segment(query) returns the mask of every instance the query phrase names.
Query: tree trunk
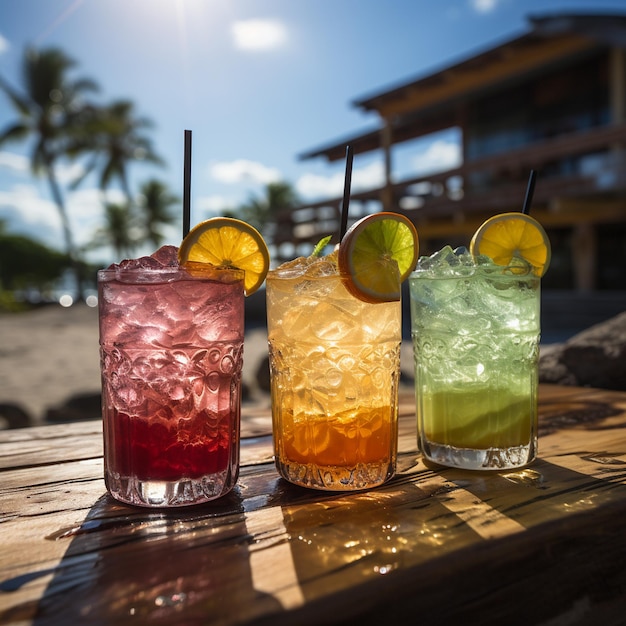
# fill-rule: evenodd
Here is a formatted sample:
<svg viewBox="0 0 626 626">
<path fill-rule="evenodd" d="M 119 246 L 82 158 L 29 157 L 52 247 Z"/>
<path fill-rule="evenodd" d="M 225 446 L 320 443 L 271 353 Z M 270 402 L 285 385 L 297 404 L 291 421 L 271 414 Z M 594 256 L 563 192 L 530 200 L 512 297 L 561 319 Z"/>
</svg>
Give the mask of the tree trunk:
<svg viewBox="0 0 626 626">
<path fill-rule="evenodd" d="M 70 224 L 64 200 L 56 178 L 52 158 L 46 154 L 45 160 L 46 164 L 46 172 L 51 193 L 58 210 L 61 221 L 66 251 L 70 261 L 71 271 L 73 272 L 75 281 L 75 301 L 80 302 L 84 301 L 84 294 L 82 284 L 81 270 L 74 243 Z"/>
</svg>

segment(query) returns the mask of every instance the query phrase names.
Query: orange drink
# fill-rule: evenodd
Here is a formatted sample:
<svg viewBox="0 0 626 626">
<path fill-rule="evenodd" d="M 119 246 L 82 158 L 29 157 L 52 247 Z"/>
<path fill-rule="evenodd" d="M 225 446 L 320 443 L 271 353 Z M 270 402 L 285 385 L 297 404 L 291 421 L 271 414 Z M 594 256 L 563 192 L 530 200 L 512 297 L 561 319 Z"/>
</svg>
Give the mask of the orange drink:
<svg viewBox="0 0 626 626">
<path fill-rule="evenodd" d="M 364 218 L 350 229 L 337 250 L 324 257 L 303 257 L 283 265 L 267 274 L 267 304 L 275 462 L 282 477 L 293 483 L 312 488 L 331 490 L 365 489 L 382 484 L 395 473 L 397 446 L 397 419 L 401 332 L 400 284 L 404 274 L 408 275 L 417 256 L 416 230 L 401 216 L 383 213 Z"/>
<path fill-rule="evenodd" d="M 304 486 L 335 490 L 362 489 L 381 484 L 394 474 L 396 459 L 397 431 L 397 395 L 401 333 L 401 302 L 366 303 L 351 295 L 344 285 L 335 262 L 325 257 L 310 262 L 306 259 L 267 273 L 268 338 L 269 342 L 275 457 L 278 470 L 285 479 Z"/>
<path fill-rule="evenodd" d="M 331 466 L 338 462 L 347 466 L 355 466 L 359 463 L 375 463 L 387 457 L 392 444 L 392 408 L 391 404 L 367 410 L 354 409 L 338 415 L 331 419 L 317 420 L 307 428 L 307 416 L 305 412 L 295 416 L 288 411 L 283 411 L 283 423 L 285 428 L 282 438 L 282 448 L 286 457 L 304 465 L 315 459 L 322 465 Z"/>
</svg>

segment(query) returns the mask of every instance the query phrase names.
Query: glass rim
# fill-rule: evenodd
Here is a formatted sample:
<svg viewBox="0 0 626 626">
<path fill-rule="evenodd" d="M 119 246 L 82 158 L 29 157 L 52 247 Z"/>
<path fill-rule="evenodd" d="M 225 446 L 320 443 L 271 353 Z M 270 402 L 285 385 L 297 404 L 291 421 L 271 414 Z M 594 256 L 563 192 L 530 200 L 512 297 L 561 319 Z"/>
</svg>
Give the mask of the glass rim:
<svg viewBox="0 0 626 626">
<path fill-rule="evenodd" d="M 305 280 L 310 281 L 324 279 L 326 280 L 331 279 L 341 279 L 344 275 L 338 272 L 333 274 L 323 275 L 313 275 L 298 273 L 289 274 L 287 269 L 282 273 L 276 270 L 270 270 L 265 279 L 278 280 Z"/>
<path fill-rule="evenodd" d="M 180 266 L 144 267 L 140 268 L 134 267 L 110 267 L 97 270 L 97 277 L 99 283 L 117 279 L 121 282 L 144 284 L 170 282 L 182 280 L 217 282 L 228 284 L 243 283 L 245 278 L 245 271 L 237 268 L 225 268 L 213 266 L 207 266 L 207 264 L 197 264 L 196 269 Z"/>
<path fill-rule="evenodd" d="M 537 275 L 530 269 L 523 273 L 518 273 L 513 270 L 520 268 L 513 266 L 503 266 L 486 268 L 478 266 L 465 273 L 449 274 L 434 274 L 431 269 L 416 269 L 412 271 L 407 280 L 458 280 L 477 279 L 484 280 L 489 279 L 519 281 L 540 281 L 541 277 Z"/>
</svg>

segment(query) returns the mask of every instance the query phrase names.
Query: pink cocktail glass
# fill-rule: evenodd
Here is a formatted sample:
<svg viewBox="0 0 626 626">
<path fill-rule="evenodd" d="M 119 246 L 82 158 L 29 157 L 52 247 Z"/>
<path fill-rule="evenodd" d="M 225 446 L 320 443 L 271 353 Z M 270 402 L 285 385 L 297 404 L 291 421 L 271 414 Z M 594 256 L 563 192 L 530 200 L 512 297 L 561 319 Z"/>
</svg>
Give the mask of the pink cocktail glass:
<svg viewBox="0 0 626 626">
<path fill-rule="evenodd" d="M 230 492 L 237 480 L 239 464 L 239 434 L 244 318 L 243 271 L 198 267 L 191 269 L 178 267 L 175 247 L 164 247 L 150 257 L 120 263 L 98 273 L 101 364 L 103 399 L 105 481 L 111 495 L 122 502 L 144 506 L 181 506 L 209 501 Z"/>
</svg>

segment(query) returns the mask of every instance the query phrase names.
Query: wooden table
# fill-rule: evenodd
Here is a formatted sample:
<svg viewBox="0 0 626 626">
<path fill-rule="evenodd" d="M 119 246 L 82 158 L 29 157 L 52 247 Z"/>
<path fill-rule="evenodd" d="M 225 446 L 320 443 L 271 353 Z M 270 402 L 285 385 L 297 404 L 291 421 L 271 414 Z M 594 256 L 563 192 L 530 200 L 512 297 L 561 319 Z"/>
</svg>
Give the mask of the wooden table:
<svg viewBox="0 0 626 626">
<path fill-rule="evenodd" d="M 410 390 L 402 393 L 399 475 L 381 489 L 347 495 L 309 491 L 280 480 L 272 463 L 269 409 L 244 405 L 241 476 L 235 492 L 212 504 L 172 511 L 139 509 L 118 504 L 104 493 L 100 423 L 95 421 L 0 432 L 0 624 L 260 624 L 393 623 L 536 624 L 626 624 L 626 393 L 542 385 L 540 392 L 540 459 L 525 470 L 488 473 L 426 467 L 417 453 L 413 396 Z"/>
</svg>

